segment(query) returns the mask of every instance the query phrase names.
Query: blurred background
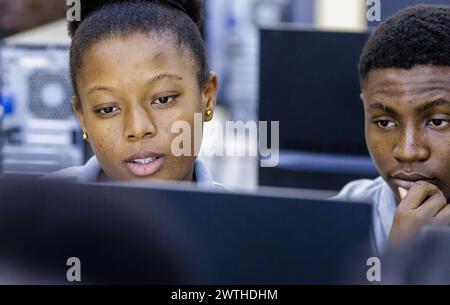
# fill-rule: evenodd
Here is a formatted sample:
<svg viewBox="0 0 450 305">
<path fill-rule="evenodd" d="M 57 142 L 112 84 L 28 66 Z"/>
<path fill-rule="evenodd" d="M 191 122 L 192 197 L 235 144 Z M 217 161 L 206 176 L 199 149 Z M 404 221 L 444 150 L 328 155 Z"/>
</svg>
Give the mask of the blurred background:
<svg viewBox="0 0 450 305">
<path fill-rule="evenodd" d="M 212 157 L 202 156 L 217 181 L 230 188 L 255 191 L 259 185 L 324 190 L 335 193 L 348 181 L 359 178 L 374 178 L 376 173 L 365 147 L 363 110 L 359 95 L 357 64 L 361 49 L 370 32 L 380 22 L 367 17 L 367 11 L 375 5 L 364 0 L 205 0 L 205 24 L 203 29 L 211 69 L 217 72 L 220 81 L 219 104 L 214 120 L 223 124 L 227 121 L 280 121 L 279 148 L 279 164 L 275 167 L 261 167 L 257 156 L 232 157 L 220 156 Z M 70 166 L 83 164 L 92 154 L 90 148 L 82 141 L 79 127 L 70 106 L 71 89 L 68 67 L 68 48 L 70 44 L 65 22 L 66 0 L 0 0 L 0 98 L 1 146 L 0 172 L 4 175 L 39 175 Z M 217 130 L 212 130 L 206 123 L 203 149 L 214 149 L 218 146 L 242 148 L 249 153 L 254 150 L 258 142 L 257 135 L 250 132 L 230 137 L 223 143 L 218 143 Z M 381 21 L 405 7 L 419 3 L 450 4 L 449 0 L 424 1 L 408 0 L 381 0 Z"/>
</svg>

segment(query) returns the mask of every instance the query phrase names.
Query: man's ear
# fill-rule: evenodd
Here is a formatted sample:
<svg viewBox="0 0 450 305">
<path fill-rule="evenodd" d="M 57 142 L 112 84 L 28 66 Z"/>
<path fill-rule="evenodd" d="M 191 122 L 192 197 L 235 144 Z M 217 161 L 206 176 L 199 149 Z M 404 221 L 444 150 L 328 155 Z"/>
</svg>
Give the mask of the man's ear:
<svg viewBox="0 0 450 305">
<path fill-rule="evenodd" d="M 203 88 L 202 97 L 203 95 L 203 101 L 204 121 L 206 122 L 210 121 L 213 117 L 215 107 L 217 102 L 218 88 L 218 79 L 216 73 L 210 70 L 210 74 L 209 79 L 207 83 Z"/>
<path fill-rule="evenodd" d="M 366 101 L 365 97 L 364 92 L 361 92 L 360 94 L 360 98 L 364 108 L 364 112 L 366 112 L 366 104 L 365 99 Z"/>
<path fill-rule="evenodd" d="M 85 124 L 84 117 L 82 109 L 81 103 L 76 96 L 72 96 L 71 102 L 72 106 L 72 108 L 77 117 L 78 120 L 81 128 L 83 132 L 87 132 Z"/>
</svg>

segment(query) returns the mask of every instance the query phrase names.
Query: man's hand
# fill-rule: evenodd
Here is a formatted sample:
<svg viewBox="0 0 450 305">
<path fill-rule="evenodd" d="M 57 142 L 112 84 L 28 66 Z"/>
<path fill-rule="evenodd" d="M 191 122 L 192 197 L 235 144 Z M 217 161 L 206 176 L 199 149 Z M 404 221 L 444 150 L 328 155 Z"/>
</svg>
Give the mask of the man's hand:
<svg viewBox="0 0 450 305">
<path fill-rule="evenodd" d="M 389 238 L 389 243 L 392 245 L 404 242 L 415 236 L 424 226 L 429 225 L 445 226 L 450 225 L 450 206 L 440 189 L 434 185 L 423 181 L 419 181 L 413 185 L 404 198 L 399 204 L 397 208 Z"/>
</svg>

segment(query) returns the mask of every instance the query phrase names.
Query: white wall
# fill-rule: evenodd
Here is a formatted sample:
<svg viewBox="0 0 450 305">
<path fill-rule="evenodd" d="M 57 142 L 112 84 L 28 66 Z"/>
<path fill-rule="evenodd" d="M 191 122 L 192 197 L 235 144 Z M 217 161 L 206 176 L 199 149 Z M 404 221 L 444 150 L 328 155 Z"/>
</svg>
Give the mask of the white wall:
<svg viewBox="0 0 450 305">
<path fill-rule="evenodd" d="M 350 30 L 359 31 L 367 28 L 366 12 L 368 7 L 366 4 L 366 0 L 316 0 L 315 5 L 315 22 L 317 27 L 321 29 L 344 30 Z"/>
</svg>

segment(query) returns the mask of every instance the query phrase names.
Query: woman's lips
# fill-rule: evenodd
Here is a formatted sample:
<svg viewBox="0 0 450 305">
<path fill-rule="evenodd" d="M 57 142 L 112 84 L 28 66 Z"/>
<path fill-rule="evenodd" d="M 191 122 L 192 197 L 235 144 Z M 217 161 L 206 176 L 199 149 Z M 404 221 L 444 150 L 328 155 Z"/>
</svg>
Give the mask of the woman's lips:
<svg viewBox="0 0 450 305">
<path fill-rule="evenodd" d="M 155 158 L 162 157 L 163 157 L 163 155 L 150 151 L 140 151 L 130 156 L 127 160 L 126 158 L 125 162 L 132 162 L 135 160 L 140 159 L 144 159 L 152 157 L 157 157 Z"/>
<path fill-rule="evenodd" d="M 156 157 L 154 160 L 149 162 L 145 164 L 130 162 L 125 162 L 126 166 L 131 173 L 136 176 L 141 177 L 149 176 L 155 174 L 163 165 L 165 161 L 165 157 Z"/>
<path fill-rule="evenodd" d="M 163 165 L 165 161 L 165 157 L 163 155 L 159 154 L 149 151 L 143 151 L 136 153 L 129 158 L 124 161 L 125 165 L 132 174 L 136 176 L 143 177 L 152 175 L 158 171 Z"/>
</svg>

